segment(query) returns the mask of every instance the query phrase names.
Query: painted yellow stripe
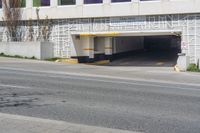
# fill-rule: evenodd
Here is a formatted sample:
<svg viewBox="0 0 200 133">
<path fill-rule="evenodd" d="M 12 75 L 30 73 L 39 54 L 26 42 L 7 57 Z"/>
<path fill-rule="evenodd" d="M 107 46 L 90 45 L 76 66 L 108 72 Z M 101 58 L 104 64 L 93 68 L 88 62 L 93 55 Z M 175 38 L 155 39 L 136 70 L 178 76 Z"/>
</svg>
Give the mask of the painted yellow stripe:
<svg viewBox="0 0 200 133">
<path fill-rule="evenodd" d="M 176 66 L 175 64 L 174 69 L 176 72 L 180 72 L 180 70 L 177 64 Z"/>
<path fill-rule="evenodd" d="M 93 65 L 101 65 L 110 63 L 110 60 L 99 60 L 101 61 L 97 61 L 93 63 L 86 63 L 84 64 Z"/>
<path fill-rule="evenodd" d="M 109 32 L 107 33 L 100 33 L 95 35 L 106 36 L 113 36 L 121 34 L 118 32 Z"/>
<path fill-rule="evenodd" d="M 82 50 L 86 50 L 90 51 L 91 50 L 95 50 L 92 48 L 85 48 Z"/>
<path fill-rule="evenodd" d="M 74 64 L 78 64 L 78 62 L 79 64 L 78 59 L 68 58 L 62 58 L 64 59 L 59 59 L 54 62 L 58 62 L 67 63 Z"/>
<path fill-rule="evenodd" d="M 96 36 L 94 34 L 88 33 L 82 33 L 84 34 L 80 34 L 80 36 Z"/>
</svg>

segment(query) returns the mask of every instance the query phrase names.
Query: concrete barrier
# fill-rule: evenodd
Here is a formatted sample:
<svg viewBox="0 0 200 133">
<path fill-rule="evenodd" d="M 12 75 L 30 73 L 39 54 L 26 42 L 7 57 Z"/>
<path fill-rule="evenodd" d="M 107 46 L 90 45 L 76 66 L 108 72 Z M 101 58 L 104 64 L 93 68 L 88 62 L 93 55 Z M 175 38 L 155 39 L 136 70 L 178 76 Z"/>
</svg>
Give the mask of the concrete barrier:
<svg viewBox="0 0 200 133">
<path fill-rule="evenodd" d="M 185 56 L 187 55 L 183 53 L 179 53 L 178 56 L 179 56 L 177 62 L 177 67 L 178 67 L 180 71 L 186 71 L 188 66 L 189 66 L 190 61 L 190 57 L 189 56 Z"/>
<path fill-rule="evenodd" d="M 38 59 L 42 59 L 53 58 L 54 56 L 54 48 L 53 43 L 49 42 L 0 42 L 0 53 L 4 53 L 4 54 L 13 56 L 17 55 L 25 57 L 30 57 L 28 58 L 34 57 Z"/>
</svg>

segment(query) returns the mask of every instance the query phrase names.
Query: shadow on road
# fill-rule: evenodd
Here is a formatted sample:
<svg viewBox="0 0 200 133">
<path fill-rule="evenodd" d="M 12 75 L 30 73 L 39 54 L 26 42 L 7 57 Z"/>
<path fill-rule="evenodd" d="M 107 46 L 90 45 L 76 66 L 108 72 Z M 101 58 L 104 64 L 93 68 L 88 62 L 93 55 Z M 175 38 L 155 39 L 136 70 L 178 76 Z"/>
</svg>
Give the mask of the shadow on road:
<svg viewBox="0 0 200 133">
<path fill-rule="evenodd" d="M 111 62 L 108 64 L 105 65 L 108 66 L 132 66 L 149 67 L 172 67 L 177 64 L 176 63 L 178 57 L 177 54 L 177 50 L 148 50 L 150 51 L 145 51 L 138 53 L 128 54 L 130 55 L 125 56 L 115 59 Z"/>
</svg>

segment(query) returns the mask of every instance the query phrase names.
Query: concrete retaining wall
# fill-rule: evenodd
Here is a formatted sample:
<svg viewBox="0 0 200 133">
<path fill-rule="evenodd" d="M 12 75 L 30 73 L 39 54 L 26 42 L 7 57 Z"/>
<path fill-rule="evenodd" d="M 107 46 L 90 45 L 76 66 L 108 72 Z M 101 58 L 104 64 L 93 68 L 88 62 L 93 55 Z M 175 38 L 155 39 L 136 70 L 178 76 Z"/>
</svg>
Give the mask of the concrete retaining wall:
<svg viewBox="0 0 200 133">
<path fill-rule="evenodd" d="M 186 71 L 188 66 L 189 66 L 190 62 L 189 60 L 190 60 L 189 56 L 185 56 L 184 54 L 179 54 L 179 56 L 177 62 L 178 68 L 182 71 Z"/>
<path fill-rule="evenodd" d="M 38 59 L 45 59 L 54 57 L 53 51 L 54 53 L 53 44 L 54 43 L 46 42 L 0 42 L 0 53 L 4 53 L 4 54 L 13 56 L 17 55 L 25 57 L 30 57 L 28 58 L 34 57 Z"/>
</svg>

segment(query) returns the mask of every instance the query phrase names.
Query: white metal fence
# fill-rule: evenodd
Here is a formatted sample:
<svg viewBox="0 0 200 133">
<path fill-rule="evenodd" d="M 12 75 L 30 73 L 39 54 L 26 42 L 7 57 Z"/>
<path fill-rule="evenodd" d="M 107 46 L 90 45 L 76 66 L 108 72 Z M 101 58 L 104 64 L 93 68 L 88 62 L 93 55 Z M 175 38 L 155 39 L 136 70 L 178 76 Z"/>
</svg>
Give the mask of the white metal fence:
<svg viewBox="0 0 200 133">
<path fill-rule="evenodd" d="M 99 18 L 70 19 L 53 20 L 52 31 L 51 35 L 50 40 L 55 43 L 55 50 L 54 55 L 61 57 L 70 57 L 71 53 L 71 47 L 73 43 L 71 36 L 72 33 L 91 32 L 110 32 L 108 31 L 117 32 L 136 31 L 141 32 L 145 32 L 150 31 L 154 32 L 165 31 L 165 30 L 174 32 L 175 31 L 181 31 L 182 41 L 182 48 L 191 58 L 191 62 L 197 62 L 197 60 L 200 56 L 200 14 L 177 14 L 175 15 L 168 15 L 146 16 L 139 16 L 121 17 Z M 6 36 L 2 26 L 0 29 L 1 32 L 0 35 L 0 40 L 7 41 Z M 28 27 L 27 24 L 24 28 L 24 32 L 23 41 L 27 41 L 27 35 Z M 38 27 L 35 24 L 34 29 L 34 40 L 36 40 Z"/>
</svg>

